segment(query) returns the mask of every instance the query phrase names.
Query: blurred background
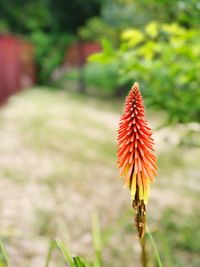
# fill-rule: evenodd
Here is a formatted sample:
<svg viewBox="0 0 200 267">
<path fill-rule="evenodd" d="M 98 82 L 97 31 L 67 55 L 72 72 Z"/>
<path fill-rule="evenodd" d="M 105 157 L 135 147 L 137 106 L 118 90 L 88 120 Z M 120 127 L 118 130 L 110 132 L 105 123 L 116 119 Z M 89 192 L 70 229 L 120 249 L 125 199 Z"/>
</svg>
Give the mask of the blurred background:
<svg viewBox="0 0 200 267">
<path fill-rule="evenodd" d="M 12 266 L 21 267 L 44 266 L 50 239 L 61 238 L 74 254 L 82 256 L 90 266 L 95 266 L 95 249 L 93 244 L 91 216 L 96 211 L 99 215 L 102 244 L 101 256 L 104 267 L 140 267 L 140 249 L 135 231 L 129 193 L 119 176 L 116 164 L 116 141 L 118 122 L 123 109 L 124 98 L 135 81 L 139 82 L 144 99 L 147 115 L 154 133 L 159 170 L 159 174 L 151 189 L 151 195 L 148 207 L 148 224 L 157 245 L 164 267 L 200 267 L 200 211 L 199 204 L 200 182 L 200 56 L 200 0 L 171 0 L 56 0 L 8 0 L 0 2 L 0 116 L 0 236 L 3 241 Z M 55 251 L 50 266 L 60 267 L 65 265 L 60 253 Z M 157 266 L 153 250 L 148 243 L 149 267 Z M 2 252 L 0 252 L 1 266 L 5 266 Z"/>
</svg>

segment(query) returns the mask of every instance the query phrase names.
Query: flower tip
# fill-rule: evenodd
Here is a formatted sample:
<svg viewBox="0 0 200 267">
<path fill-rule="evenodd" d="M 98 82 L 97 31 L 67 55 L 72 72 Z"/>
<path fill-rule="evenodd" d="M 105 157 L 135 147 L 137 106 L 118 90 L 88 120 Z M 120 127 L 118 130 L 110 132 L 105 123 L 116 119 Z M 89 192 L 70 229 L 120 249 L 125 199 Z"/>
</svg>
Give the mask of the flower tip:
<svg viewBox="0 0 200 267">
<path fill-rule="evenodd" d="M 135 82 L 132 87 L 133 90 L 138 89 L 139 89 L 139 85 L 138 82 Z"/>
<path fill-rule="evenodd" d="M 134 87 L 139 87 L 139 86 L 138 82 L 135 82 L 133 86 Z"/>
</svg>

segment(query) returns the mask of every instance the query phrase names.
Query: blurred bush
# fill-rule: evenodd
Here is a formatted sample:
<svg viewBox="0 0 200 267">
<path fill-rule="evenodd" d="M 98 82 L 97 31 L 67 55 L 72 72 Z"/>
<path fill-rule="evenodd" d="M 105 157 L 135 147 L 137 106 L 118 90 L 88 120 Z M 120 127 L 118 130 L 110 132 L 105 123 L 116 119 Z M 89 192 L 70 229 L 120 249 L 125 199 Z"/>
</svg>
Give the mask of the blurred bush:
<svg viewBox="0 0 200 267">
<path fill-rule="evenodd" d="M 156 19 L 162 22 L 167 22 L 176 21 L 182 25 L 188 27 L 199 26 L 200 5 L 199 0 L 176 0 L 172 1 L 166 0 L 110 0 L 103 3 L 101 10 L 101 16 L 103 20 L 109 24 L 122 27 L 133 26 L 142 27 L 150 21 Z"/>
<path fill-rule="evenodd" d="M 200 82 L 200 64 L 199 60 L 200 52 L 199 42 L 200 42 L 199 30 L 194 28 L 186 29 L 175 23 L 169 24 L 160 23 L 153 21 L 148 24 L 141 30 L 137 28 L 131 28 L 124 31 L 121 35 L 119 48 L 114 49 L 108 40 L 103 42 L 103 52 L 91 56 L 90 61 L 116 65 L 118 69 L 118 85 L 123 85 L 135 80 L 139 82 L 149 105 L 153 107 L 165 109 L 169 115 L 169 120 L 175 122 L 180 122 L 199 121 L 200 117 L 200 92 L 199 88 Z"/>
<path fill-rule="evenodd" d="M 84 24 L 87 19 L 94 16 L 98 16 L 101 4 L 101 0 L 88 0 L 86 5 L 84 0 L 63 1 L 45 0 L 16 0 L 18 1 L 9 0 L 7 1 L 0 1 L 0 33 L 13 33 L 18 35 L 22 35 L 34 43 L 35 47 L 36 61 L 38 72 L 38 83 L 45 83 L 49 82 L 50 74 L 63 62 L 66 49 L 68 45 L 73 39 L 77 38 L 76 34 L 77 28 Z M 21 11 L 23 6 L 23 12 Z"/>
<path fill-rule="evenodd" d="M 99 16 L 93 17 L 87 20 L 87 22 L 79 28 L 79 34 L 84 40 L 97 41 L 101 40 L 103 38 L 107 38 L 112 41 L 112 44 L 117 45 L 120 38 L 120 33 L 128 27 L 137 27 L 142 28 L 151 21 L 155 19 L 156 14 L 156 20 L 161 22 L 170 23 L 174 21 L 187 28 L 199 26 L 200 8 L 200 4 L 199 0 L 190 0 L 192 1 L 184 0 L 181 1 L 177 0 L 173 1 L 161 0 L 139 0 L 141 1 L 133 0 L 111 0 L 107 1 L 101 1 L 101 8 Z"/>
<path fill-rule="evenodd" d="M 104 65 L 94 62 L 88 62 L 84 67 L 83 73 L 84 77 L 84 82 L 87 88 L 86 87 L 87 92 L 92 91 L 93 96 L 94 95 L 101 96 L 112 96 L 115 94 L 118 83 L 117 79 L 118 75 L 118 69 L 116 65 L 111 63 L 112 64 L 108 64 Z M 68 70 L 65 76 L 66 79 L 69 80 L 74 81 L 78 81 L 80 73 L 79 74 L 79 69 L 75 68 L 75 69 Z"/>
<path fill-rule="evenodd" d="M 118 38 L 118 32 L 115 27 L 112 26 L 107 23 L 100 17 L 93 17 L 86 22 L 85 26 L 79 28 L 79 29 L 78 33 L 82 40 L 91 41 L 95 41 L 100 42 L 102 38 L 110 38 L 112 41 L 112 43 L 116 43 L 116 41 Z"/>
<path fill-rule="evenodd" d="M 95 63 L 90 63 L 86 65 L 85 70 L 85 75 L 86 83 L 90 85 L 95 86 L 98 88 L 100 88 L 109 94 L 113 94 L 114 91 L 117 85 L 117 70 L 115 65 L 113 64 L 109 64 L 105 66 Z"/>
<path fill-rule="evenodd" d="M 58 34 L 47 34 L 41 31 L 34 31 L 30 36 L 31 41 L 32 41 L 35 46 L 35 60 L 37 65 L 38 77 L 38 81 L 43 84 L 48 82 L 50 77 L 51 73 L 62 64 L 63 60 L 66 50 L 66 48 L 73 40 L 74 39 L 72 35 L 68 33 L 58 36 Z"/>
</svg>

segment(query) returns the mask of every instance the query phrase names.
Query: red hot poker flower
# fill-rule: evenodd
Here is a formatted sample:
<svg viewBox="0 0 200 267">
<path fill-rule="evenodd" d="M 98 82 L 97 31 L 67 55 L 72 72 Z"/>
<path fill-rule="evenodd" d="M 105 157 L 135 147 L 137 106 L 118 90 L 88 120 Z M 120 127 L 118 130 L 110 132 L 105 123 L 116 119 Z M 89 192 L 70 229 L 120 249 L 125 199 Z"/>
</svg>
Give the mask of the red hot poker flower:
<svg viewBox="0 0 200 267">
<path fill-rule="evenodd" d="M 154 142 L 152 138 L 152 132 L 145 118 L 144 106 L 142 96 L 140 92 L 138 83 L 135 83 L 128 95 L 125 102 L 124 112 L 120 120 L 118 134 L 118 165 L 122 170 L 120 175 L 125 177 L 125 185 L 129 187 L 131 191 L 132 206 L 136 211 L 136 216 L 135 221 L 139 238 L 143 237 L 145 230 L 145 224 L 146 220 L 145 216 L 146 212 L 146 206 L 148 199 L 150 183 L 153 182 L 156 172 L 157 167 L 155 154 L 152 154 Z"/>
</svg>

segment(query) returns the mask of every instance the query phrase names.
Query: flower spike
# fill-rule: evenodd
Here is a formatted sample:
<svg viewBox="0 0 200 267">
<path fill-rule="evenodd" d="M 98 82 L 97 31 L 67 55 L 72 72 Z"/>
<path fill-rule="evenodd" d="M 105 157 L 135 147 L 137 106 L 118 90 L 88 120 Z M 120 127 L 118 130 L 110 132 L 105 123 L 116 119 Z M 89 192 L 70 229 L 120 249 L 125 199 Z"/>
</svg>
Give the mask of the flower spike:
<svg viewBox="0 0 200 267">
<path fill-rule="evenodd" d="M 127 97 L 125 103 L 124 112 L 120 119 L 118 134 L 118 165 L 121 170 L 121 176 L 123 176 L 125 181 L 125 185 L 130 188 L 131 193 L 132 205 L 136 212 L 135 221 L 139 238 L 142 238 L 145 232 L 146 216 L 146 205 L 148 201 L 150 183 L 154 181 L 154 177 L 157 175 L 156 171 L 157 169 L 156 158 L 152 151 L 154 151 L 154 142 L 152 136 L 152 132 L 145 117 L 144 106 L 138 83 L 134 83 L 134 84 Z"/>
</svg>

